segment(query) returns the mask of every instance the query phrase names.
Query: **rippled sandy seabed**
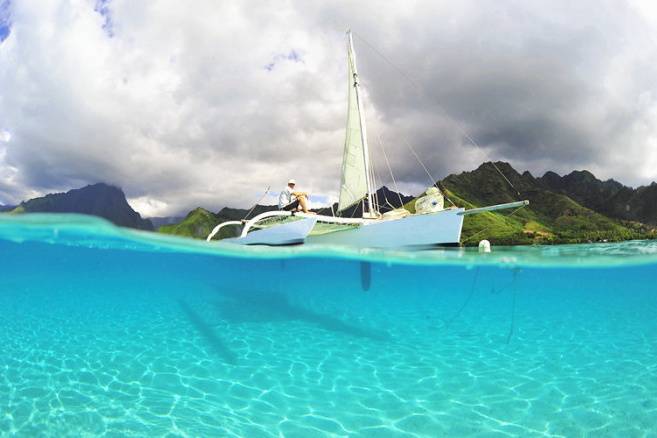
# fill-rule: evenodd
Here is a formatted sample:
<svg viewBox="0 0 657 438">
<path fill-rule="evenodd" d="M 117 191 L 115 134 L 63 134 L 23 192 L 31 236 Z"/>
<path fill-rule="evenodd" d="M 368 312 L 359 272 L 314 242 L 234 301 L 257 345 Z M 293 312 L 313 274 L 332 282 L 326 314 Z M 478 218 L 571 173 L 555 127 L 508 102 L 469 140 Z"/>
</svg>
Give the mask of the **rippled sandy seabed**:
<svg viewBox="0 0 657 438">
<path fill-rule="evenodd" d="M 656 436 L 657 427 L 657 262 L 587 265 L 574 262 L 522 264 L 524 248 L 514 260 L 479 264 L 477 256 L 443 263 L 438 258 L 415 263 L 390 256 L 340 257 L 338 253 L 289 252 L 264 256 L 182 250 L 88 228 L 75 234 L 58 232 L 52 223 L 22 227 L 0 223 L 0 435 L 37 436 L 225 436 L 258 437 L 370 436 L 374 437 L 501 436 Z"/>
</svg>

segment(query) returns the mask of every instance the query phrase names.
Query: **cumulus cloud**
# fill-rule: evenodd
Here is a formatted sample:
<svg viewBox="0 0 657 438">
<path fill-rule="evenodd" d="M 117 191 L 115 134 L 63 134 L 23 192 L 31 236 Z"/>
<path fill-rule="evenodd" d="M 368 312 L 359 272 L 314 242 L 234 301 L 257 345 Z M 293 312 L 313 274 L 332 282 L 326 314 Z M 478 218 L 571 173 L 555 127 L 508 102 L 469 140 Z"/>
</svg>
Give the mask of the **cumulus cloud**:
<svg viewBox="0 0 657 438">
<path fill-rule="evenodd" d="M 0 126 L 12 136 L 0 144 L 0 203 L 14 203 L 28 194 L 57 191 L 101 181 L 121 186 L 135 206 L 147 215 L 174 215 L 199 205 L 215 210 L 226 204 L 245 207 L 259 198 L 269 184 L 275 193 L 291 176 L 320 199 L 334 199 L 338 188 L 346 105 L 345 28 L 354 28 L 369 130 L 380 182 L 390 184 L 381 149 L 383 144 L 403 189 L 420 191 L 429 181 L 407 146 L 413 146 L 435 178 L 470 168 L 487 159 L 507 159 L 520 169 L 568 171 L 579 167 L 635 185 L 655 179 L 657 128 L 656 13 L 644 3 L 596 2 L 419 2 L 381 5 L 376 1 L 323 3 L 299 1 L 270 5 L 262 2 L 197 0 L 193 2 L 108 0 L 5 1 L 0 17 L 7 30 L 0 46 Z"/>
</svg>

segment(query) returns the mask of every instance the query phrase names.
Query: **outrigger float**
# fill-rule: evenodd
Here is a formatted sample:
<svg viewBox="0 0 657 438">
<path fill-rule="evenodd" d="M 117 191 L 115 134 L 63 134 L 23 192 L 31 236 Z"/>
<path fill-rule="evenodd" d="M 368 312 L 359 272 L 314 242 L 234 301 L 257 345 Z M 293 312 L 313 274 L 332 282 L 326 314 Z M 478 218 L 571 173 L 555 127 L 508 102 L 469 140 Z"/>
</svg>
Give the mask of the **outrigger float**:
<svg viewBox="0 0 657 438">
<path fill-rule="evenodd" d="M 526 200 L 466 210 L 455 207 L 444 208 L 444 196 L 437 187 L 431 187 L 415 203 L 415 214 L 401 207 L 384 213 L 380 213 L 373 187 L 374 180 L 370 161 L 364 116 L 359 90 L 359 82 L 351 32 L 347 32 L 348 43 L 349 95 L 346 135 L 343 157 L 340 196 L 338 204 L 338 213 L 363 202 L 363 215 L 359 218 L 320 215 L 286 211 L 270 211 L 259 214 L 249 220 L 224 222 L 216 226 L 206 239 L 211 240 L 225 227 L 242 226 L 239 237 L 222 239 L 227 242 L 248 245 L 267 245 L 274 246 L 304 244 L 344 245 L 366 248 L 428 248 L 438 246 L 459 246 L 464 216 L 503 209 L 520 208 L 530 203 Z"/>
</svg>

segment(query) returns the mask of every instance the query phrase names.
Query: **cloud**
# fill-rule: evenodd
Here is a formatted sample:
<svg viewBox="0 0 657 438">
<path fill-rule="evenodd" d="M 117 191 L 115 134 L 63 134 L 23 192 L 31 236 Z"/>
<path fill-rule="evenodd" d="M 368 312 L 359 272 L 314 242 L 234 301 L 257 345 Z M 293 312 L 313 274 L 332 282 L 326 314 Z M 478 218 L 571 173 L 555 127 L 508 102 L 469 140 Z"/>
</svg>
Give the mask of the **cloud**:
<svg viewBox="0 0 657 438">
<path fill-rule="evenodd" d="M 274 5 L 248 1 L 183 3 L 170 0 L 135 2 L 124 0 L 57 0 L 0 2 L 0 28 L 6 22 L 6 37 L 0 44 L 0 124 L 12 134 L 0 157 L 0 202 L 8 202 L 30 193 L 58 191 L 100 181 L 121 185 L 131 201 L 150 215 L 178 214 L 199 205 L 216 211 L 224 205 L 247 207 L 270 185 L 275 192 L 290 176 L 299 180 L 302 189 L 334 199 L 338 189 L 346 106 L 345 28 L 354 28 L 369 131 L 379 182 L 391 184 L 381 148 L 383 143 L 401 188 L 420 191 L 429 181 L 407 145 L 411 144 L 435 178 L 469 169 L 487 159 L 505 159 L 521 169 L 567 171 L 580 167 L 634 185 L 654 180 L 657 163 L 657 95 L 656 70 L 657 14 L 643 3 L 591 2 L 422 2 L 381 5 L 372 1 L 319 3 L 297 1 Z"/>
</svg>

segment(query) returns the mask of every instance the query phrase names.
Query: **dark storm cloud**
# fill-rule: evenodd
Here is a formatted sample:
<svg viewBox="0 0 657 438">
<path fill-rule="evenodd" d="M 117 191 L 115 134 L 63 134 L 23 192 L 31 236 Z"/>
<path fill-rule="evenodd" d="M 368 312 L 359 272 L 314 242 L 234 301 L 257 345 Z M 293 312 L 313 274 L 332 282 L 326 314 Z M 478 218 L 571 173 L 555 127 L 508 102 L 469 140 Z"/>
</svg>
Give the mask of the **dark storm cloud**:
<svg viewBox="0 0 657 438">
<path fill-rule="evenodd" d="M 365 29 L 356 40 L 363 79 L 383 124 L 378 128 L 391 137 L 405 136 L 440 174 L 461 170 L 445 162 L 445 154 L 435 154 L 435 148 L 441 148 L 453 156 L 473 146 L 467 137 L 472 137 L 490 159 L 502 159 L 524 163 L 540 174 L 546 162 L 561 170 L 590 166 L 632 183 L 651 178 L 650 174 L 636 175 L 636 166 L 630 166 L 620 175 L 613 175 L 608 163 L 621 147 L 632 147 L 639 156 L 648 149 L 644 138 L 636 136 L 635 123 L 655 108 L 657 89 L 654 79 L 657 69 L 651 60 L 657 54 L 653 29 L 630 5 L 617 2 L 545 2 L 465 2 L 456 9 L 422 3 L 391 24 L 352 26 Z M 418 129 L 415 119 L 426 121 L 428 113 L 447 122 L 423 127 L 417 132 L 400 132 L 404 125 Z M 401 177 L 418 179 L 422 171 L 406 166 Z M 396 148 L 398 162 L 409 153 L 405 148 Z M 648 100 L 639 107 L 638 100 Z"/>
</svg>

